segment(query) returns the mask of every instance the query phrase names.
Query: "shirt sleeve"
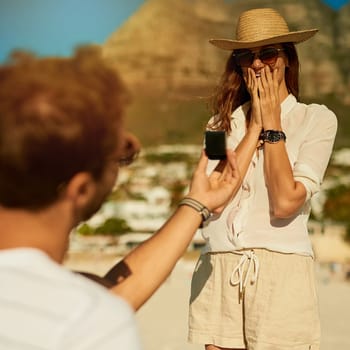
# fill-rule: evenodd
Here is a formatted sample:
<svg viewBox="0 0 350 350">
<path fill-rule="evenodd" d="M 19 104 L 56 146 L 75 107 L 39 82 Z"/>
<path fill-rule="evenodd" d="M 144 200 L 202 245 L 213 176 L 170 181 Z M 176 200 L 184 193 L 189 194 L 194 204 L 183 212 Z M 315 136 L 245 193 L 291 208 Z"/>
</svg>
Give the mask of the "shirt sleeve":
<svg viewBox="0 0 350 350">
<path fill-rule="evenodd" d="M 306 117 L 310 120 L 307 128 L 308 132 L 306 133 L 305 140 L 302 144 L 299 150 L 298 158 L 294 166 L 293 172 L 295 180 L 302 183 L 305 187 L 307 192 L 307 200 L 319 191 L 333 149 L 337 128 L 337 120 L 335 114 L 323 105 L 312 104 L 307 107 Z"/>
</svg>

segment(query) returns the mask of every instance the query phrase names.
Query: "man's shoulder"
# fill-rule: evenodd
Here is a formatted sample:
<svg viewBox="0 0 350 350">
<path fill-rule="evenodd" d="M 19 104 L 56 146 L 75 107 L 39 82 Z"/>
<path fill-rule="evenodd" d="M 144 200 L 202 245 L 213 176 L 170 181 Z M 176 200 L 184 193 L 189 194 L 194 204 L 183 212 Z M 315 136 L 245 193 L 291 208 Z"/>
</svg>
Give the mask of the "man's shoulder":
<svg viewBox="0 0 350 350">
<path fill-rule="evenodd" d="M 61 266 L 39 251 L 23 250 L 0 252 L 0 277 L 2 284 L 0 291 L 0 323 L 4 323 L 4 327 L 0 335 L 0 343 L 2 334 L 6 334 L 9 341 L 14 343 L 21 342 L 25 344 L 36 344 L 40 347 L 49 349 L 58 347 L 68 349 L 89 348 L 88 345 L 99 343 L 101 349 L 110 349 L 117 344 L 126 344 L 126 348 L 139 349 L 138 344 L 139 338 L 137 332 L 134 313 L 129 305 L 122 299 L 110 293 L 107 289 L 80 275 L 72 272 Z M 19 337 L 18 328 L 24 330 Z"/>
<path fill-rule="evenodd" d="M 20 299 L 38 308 L 49 308 L 54 314 L 69 317 L 72 311 L 84 313 L 88 309 L 92 308 L 91 313 L 95 312 L 99 309 L 104 309 L 107 313 L 112 309 L 118 308 L 119 312 L 131 313 L 131 309 L 125 301 L 111 294 L 108 290 L 94 282 L 79 274 L 71 271 L 55 262 L 42 252 L 32 249 L 20 249 L 0 253 L 0 275 L 4 284 L 6 280 L 6 287 L 0 294 L 5 298 L 5 291 L 10 299 Z M 71 310 L 70 314 L 66 314 L 67 310 Z"/>
</svg>

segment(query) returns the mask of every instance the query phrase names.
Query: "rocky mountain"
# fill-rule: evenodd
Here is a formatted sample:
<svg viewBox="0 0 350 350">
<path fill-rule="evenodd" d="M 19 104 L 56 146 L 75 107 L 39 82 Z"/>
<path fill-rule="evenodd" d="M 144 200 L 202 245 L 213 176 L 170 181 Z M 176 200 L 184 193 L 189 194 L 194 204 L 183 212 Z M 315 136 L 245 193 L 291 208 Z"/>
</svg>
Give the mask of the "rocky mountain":
<svg viewBox="0 0 350 350">
<path fill-rule="evenodd" d="M 208 39 L 214 37 L 233 38 L 238 14 L 244 10 L 256 7 L 274 7 L 285 17 L 291 30 L 319 28 L 320 32 L 312 39 L 297 46 L 301 62 L 301 96 L 307 99 L 324 96 L 333 97 L 350 106 L 350 10 L 350 5 L 345 6 L 337 13 L 318 0 L 190 0 L 145 0 L 144 4 L 116 32 L 111 35 L 103 46 L 105 58 L 116 67 L 134 94 L 134 98 L 137 102 L 144 97 L 157 96 L 166 99 L 187 100 L 200 96 L 208 96 L 219 79 L 229 53 L 218 49 L 208 43 Z"/>
</svg>

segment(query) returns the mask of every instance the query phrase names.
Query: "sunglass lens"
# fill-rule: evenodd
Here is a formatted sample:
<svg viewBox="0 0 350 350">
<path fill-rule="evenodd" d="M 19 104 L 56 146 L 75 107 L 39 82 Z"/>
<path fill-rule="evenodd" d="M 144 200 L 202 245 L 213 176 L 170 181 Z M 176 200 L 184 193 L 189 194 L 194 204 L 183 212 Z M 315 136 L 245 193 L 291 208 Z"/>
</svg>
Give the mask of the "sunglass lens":
<svg viewBox="0 0 350 350">
<path fill-rule="evenodd" d="M 244 67 L 250 66 L 253 63 L 254 59 L 254 53 L 253 53 L 249 50 L 245 51 L 243 51 L 235 53 L 236 62 L 239 66 Z"/>
<path fill-rule="evenodd" d="M 125 156 L 118 159 L 118 166 L 122 167 L 127 166 L 134 162 L 138 156 L 139 152 L 134 152 L 136 153 L 129 154 Z"/>
<path fill-rule="evenodd" d="M 255 57 L 255 53 L 249 50 L 240 50 L 234 52 L 233 55 L 235 58 L 237 65 L 241 66 L 242 67 L 249 67 L 254 61 Z M 281 49 L 279 49 L 272 47 L 266 47 L 268 48 L 264 48 L 259 52 L 257 54 L 258 58 L 265 64 L 266 64 L 270 65 L 275 63 L 278 57 L 279 51 Z"/>
<path fill-rule="evenodd" d="M 118 160 L 118 164 L 120 167 L 129 165 L 137 158 L 141 148 L 141 146 L 137 138 L 133 135 L 129 133 L 128 132 L 125 139 L 125 143 L 122 151 L 122 155 Z"/>
<path fill-rule="evenodd" d="M 275 62 L 278 56 L 278 51 L 276 48 L 270 47 L 272 48 L 265 48 L 260 51 L 259 56 L 260 60 L 266 64 L 271 64 Z"/>
</svg>

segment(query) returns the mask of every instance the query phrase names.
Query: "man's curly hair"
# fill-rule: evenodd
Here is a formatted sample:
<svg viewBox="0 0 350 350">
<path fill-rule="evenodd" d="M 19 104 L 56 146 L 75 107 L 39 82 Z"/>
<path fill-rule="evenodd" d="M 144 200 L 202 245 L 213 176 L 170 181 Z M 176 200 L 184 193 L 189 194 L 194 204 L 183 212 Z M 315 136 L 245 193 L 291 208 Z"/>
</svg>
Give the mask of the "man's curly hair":
<svg viewBox="0 0 350 350">
<path fill-rule="evenodd" d="M 80 47 L 72 58 L 37 58 L 24 52 L 17 52 L 12 55 L 12 60 L 0 67 L 0 205 L 6 207 L 36 209 L 44 207 L 55 201 L 59 188 L 78 172 L 87 171 L 97 179 L 102 175 L 108 157 L 117 153 L 121 146 L 122 115 L 128 96 L 125 87 L 115 70 L 107 65 L 103 59 L 100 50 L 96 47 Z"/>
</svg>

